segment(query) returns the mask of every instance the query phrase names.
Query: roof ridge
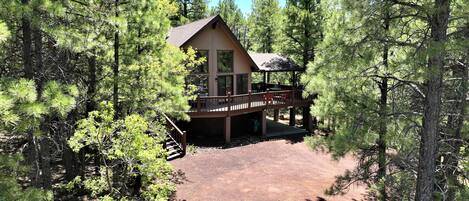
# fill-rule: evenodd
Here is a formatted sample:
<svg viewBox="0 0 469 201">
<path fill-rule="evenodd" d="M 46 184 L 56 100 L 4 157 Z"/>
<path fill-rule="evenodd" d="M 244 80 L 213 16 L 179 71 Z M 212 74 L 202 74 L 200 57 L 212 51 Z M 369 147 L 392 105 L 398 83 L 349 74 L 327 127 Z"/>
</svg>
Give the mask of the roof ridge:
<svg viewBox="0 0 469 201">
<path fill-rule="evenodd" d="M 218 16 L 219 14 L 211 16 L 205 18 L 194 21 L 186 24 L 174 27 L 171 28 L 174 29 L 180 28 L 186 26 L 192 25 L 200 22 L 206 20 L 212 19 Z"/>
</svg>

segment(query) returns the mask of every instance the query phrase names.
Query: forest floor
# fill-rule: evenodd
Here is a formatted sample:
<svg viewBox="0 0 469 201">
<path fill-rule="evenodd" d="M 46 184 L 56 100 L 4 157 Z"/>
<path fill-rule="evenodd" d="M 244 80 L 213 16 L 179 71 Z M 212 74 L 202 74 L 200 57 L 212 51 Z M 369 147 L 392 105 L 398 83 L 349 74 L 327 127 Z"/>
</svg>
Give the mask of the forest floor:
<svg viewBox="0 0 469 201">
<path fill-rule="evenodd" d="M 180 174 L 176 194 L 176 200 L 312 200 L 361 200 L 366 192 L 365 186 L 352 185 L 346 194 L 338 196 L 327 196 L 323 192 L 334 183 L 335 177 L 342 174 L 346 171 L 354 168 L 357 162 L 351 155 L 338 161 L 332 160 L 330 154 L 309 149 L 302 140 L 276 139 L 278 140 L 260 141 L 223 149 L 211 149 L 191 154 L 170 162 Z"/>
</svg>

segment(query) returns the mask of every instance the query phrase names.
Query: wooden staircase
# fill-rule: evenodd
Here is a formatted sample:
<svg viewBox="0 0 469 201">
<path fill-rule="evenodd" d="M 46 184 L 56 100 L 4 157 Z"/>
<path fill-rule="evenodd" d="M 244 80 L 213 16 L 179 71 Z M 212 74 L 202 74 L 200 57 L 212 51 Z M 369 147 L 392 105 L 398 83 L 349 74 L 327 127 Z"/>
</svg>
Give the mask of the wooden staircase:
<svg viewBox="0 0 469 201">
<path fill-rule="evenodd" d="M 169 132 L 166 140 L 164 146 L 168 153 L 167 158 L 168 161 L 171 160 L 185 156 L 186 152 L 186 133 L 185 131 L 181 131 L 167 115 L 163 114 L 167 122 Z"/>
<path fill-rule="evenodd" d="M 184 155 L 182 148 L 178 145 L 178 143 L 171 138 L 168 138 L 165 143 L 165 147 L 167 151 L 168 155 L 167 156 L 167 160 L 169 161 L 178 158 L 183 157 Z"/>
</svg>

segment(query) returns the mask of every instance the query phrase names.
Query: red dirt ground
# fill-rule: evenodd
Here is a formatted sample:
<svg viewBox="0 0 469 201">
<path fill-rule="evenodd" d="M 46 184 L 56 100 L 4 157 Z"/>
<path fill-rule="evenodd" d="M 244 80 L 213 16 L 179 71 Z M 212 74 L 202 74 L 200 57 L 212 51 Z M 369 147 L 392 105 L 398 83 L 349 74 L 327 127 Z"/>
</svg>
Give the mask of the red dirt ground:
<svg viewBox="0 0 469 201">
<path fill-rule="evenodd" d="M 277 140 L 273 141 L 266 141 L 255 144 L 226 149 L 214 150 L 199 153 L 171 161 L 176 170 L 180 170 L 186 174 L 182 184 L 177 185 L 176 200 L 202 200 L 206 201 L 217 200 L 310 200 L 314 201 L 324 199 L 329 201 L 334 200 L 361 200 L 366 190 L 363 186 L 353 186 L 348 193 L 342 196 L 325 196 L 324 192 L 335 180 L 335 176 L 341 174 L 347 169 L 352 169 L 357 162 L 350 156 L 339 161 L 333 161 L 328 153 L 311 151 L 303 142 L 295 143 L 285 140 Z"/>
</svg>

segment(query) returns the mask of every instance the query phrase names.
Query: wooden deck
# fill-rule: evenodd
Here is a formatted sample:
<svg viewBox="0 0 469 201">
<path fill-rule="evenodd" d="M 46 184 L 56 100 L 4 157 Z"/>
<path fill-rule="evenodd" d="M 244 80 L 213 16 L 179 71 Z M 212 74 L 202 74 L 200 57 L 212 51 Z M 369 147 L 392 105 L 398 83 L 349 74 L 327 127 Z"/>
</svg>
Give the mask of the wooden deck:
<svg viewBox="0 0 469 201">
<path fill-rule="evenodd" d="M 188 112 L 189 115 L 194 118 L 222 117 L 239 115 L 269 109 L 276 109 L 294 106 L 306 106 L 312 103 L 313 98 L 302 98 L 302 91 L 296 90 L 284 90 L 282 91 L 273 91 L 254 93 L 249 92 L 248 94 L 240 95 L 217 96 L 199 97 L 194 101 L 190 101 L 191 108 Z"/>
</svg>

